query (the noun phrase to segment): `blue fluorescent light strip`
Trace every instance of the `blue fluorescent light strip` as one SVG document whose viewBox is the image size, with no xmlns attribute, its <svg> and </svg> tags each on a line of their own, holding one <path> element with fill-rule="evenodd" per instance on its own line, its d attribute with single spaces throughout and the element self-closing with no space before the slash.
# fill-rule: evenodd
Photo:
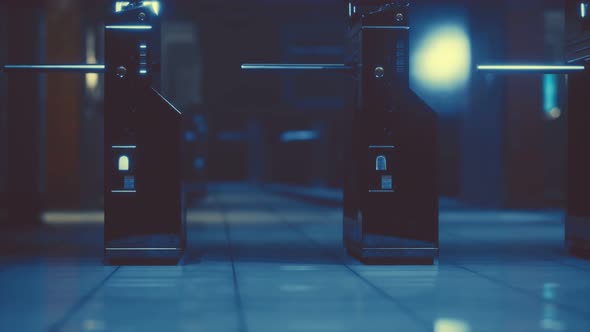
<svg viewBox="0 0 590 332">
<path fill-rule="evenodd" d="M 112 193 L 136 193 L 136 190 L 111 190 Z"/>
<path fill-rule="evenodd" d="M 266 64 L 262 63 L 258 64 L 246 63 L 241 65 L 241 69 L 250 70 L 349 70 L 352 68 L 350 66 L 343 64 Z"/>
<path fill-rule="evenodd" d="M 109 25 L 104 27 L 107 29 L 113 29 L 132 30 L 148 30 L 152 29 L 152 26 L 150 25 Z"/>
<path fill-rule="evenodd" d="M 586 68 L 583 66 L 577 66 L 555 65 L 478 65 L 477 68 L 479 70 L 484 70 L 507 71 L 565 71 L 582 71 Z"/>
<path fill-rule="evenodd" d="M 140 44 L 139 48 L 140 46 L 140 49 L 146 49 L 147 47 L 147 45 L 145 44 Z"/>
<path fill-rule="evenodd" d="M 66 70 L 71 69 L 96 70 L 104 70 L 106 66 L 102 65 L 82 64 L 84 65 L 5 65 L 4 67 L 7 69 L 62 69 Z"/>
<path fill-rule="evenodd" d="M 139 73 L 143 75 L 147 74 L 147 69 L 141 69 L 140 68 Z"/>
<path fill-rule="evenodd" d="M 108 247 L 110 248 L 105 248 L 106 250 L 113 251 L 133 250 L 171 250 L 169 251 L 176 250 L 181 250 L 178 248 L 164 247 L 160 248 L 152 247 L 154 248 L 146 247 L 132 247 L 128 248 L 116 247 Z"/>
<path fill-rule="evenodd" d="M 134 149 L 138 146 L 134 145 L 115 145 L 113 146 L 112 147 L 112 148 L 117 149 Z"/>
<path fill-rule="evenodd" d="M 362 29 L 385 29 L 402 30 L 408 30 L 411 28 L 408 26 L 363 26 Z"/>
<path fill-rule="evenodd" d="M 409 248 L 397 248 L 399 247 L 391 248 L 379 248 L 371 247 L 370 250 L 393 250 L 391 251 L 398 250 L 438 250 L 438 248 L 419 248 L 415 247 Z"/>
<path fill-rule="evenodd" d="M 588 4 L 583 2 L 581 3 L 580 4 L 580 14 L 582 18 L 585 18 L 587 14 L 587 10 Z"/>
</svg>

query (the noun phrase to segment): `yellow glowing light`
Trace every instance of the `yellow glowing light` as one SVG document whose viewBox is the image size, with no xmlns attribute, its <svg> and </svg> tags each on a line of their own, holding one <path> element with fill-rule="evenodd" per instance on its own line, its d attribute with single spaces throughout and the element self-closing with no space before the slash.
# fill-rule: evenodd
<svg viewBox="0 0 590 332">
<path fill-rule="evenodd" d="M 96 58 L 95 35 L 93 30 L 89 29 L 86 34 L 86 63 L 91 64 L 96 64 L 97 59 Z M 86 88 L 91 91 L 95 91 L 97 89 L 99 82 L 99 77 L 97 73 L 87 73 L 85 76 L 85 80 Z"/>
<path fill-rule="evenodd" d="M 156 14 L 154 15 L 159 15 L 160 7 L 160 3 L 157 1 L 145 1 L 144 4 L 148 6 L 151 6 L 153 11 Z"/>
<path fill-rule="evenodd" d="M 98 86 L 99 80 L 99 74 L 95 73 L 87 73 L 85 76 L 86 85 L 87 89 L 91 90 L 95 90 Z"/>
<path fill-rule="evenodd" d="M 115 4 L 115 12 L 121 12 L 124 7 L 129 5 L 129 2 L 127 1 L 123 2 L 121 1 L 117 1 Z"/>
<path fill-rule="evenodd" d="M 88 29 L 86 32 L 86 63 L 91 64 L 96 64 L 96 37 L 92 29 Z M 85 75 L 86 84 L 86 88 L 90 91 L 95 92 L 98 85 L 98 73 L 89 73 Z"/>
<path fill-rule="evenodd" d="M 434 29 L 422 42 L 419 46 L 412 64 L 413 75 L 424 85 L 429 88 L 446 90 L 453 89 L 466 83 L 469 77 L 471 62 L 471 48 L 470 41 L 465 31 L 461 26 L 453 25 L 444 25 Z"/>
</svg>

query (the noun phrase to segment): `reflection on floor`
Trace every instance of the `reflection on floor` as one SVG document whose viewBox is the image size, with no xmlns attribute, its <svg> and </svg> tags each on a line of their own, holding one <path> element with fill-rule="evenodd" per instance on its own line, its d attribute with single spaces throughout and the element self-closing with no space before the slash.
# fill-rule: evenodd
<svg viewBox="0 0 590 332">
<path fill-rule="evenodd" d="M 321 206 L 236 185 L 212 186 L 210 194 L 197 210 L 191 210 L 189 236 L 190 250 L 182 266 L 105 266 L 101 264 L 102 227 L 101 223 L 52 223 L 41 230 L 1 234 L 0 281 L 0 331 L 367 331 L 425 331 L 448 332 L 483 331 L 590 331 L 590 262 L 567 257 L 563 248 L 563 215 L 558 212 L 523 212 L 479 211 L 443 207 L 441 214 L 441 254 L 438 266 L 365 266 L 346 256 L 341 245 L 341 213 L 339 208 Z M 89 220 L 100 221 L 100 216 L 90 214 Z"/>
</svg>

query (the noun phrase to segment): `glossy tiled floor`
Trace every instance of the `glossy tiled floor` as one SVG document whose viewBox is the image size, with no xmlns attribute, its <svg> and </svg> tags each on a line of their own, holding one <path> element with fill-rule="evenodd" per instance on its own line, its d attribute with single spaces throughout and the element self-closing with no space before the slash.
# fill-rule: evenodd
<svg viewBox="0 0 590 332">
<path fill-rule="evenodd" d="M 210 195 L 199 208 L 190 213 L 189 252 L 181 266 L 103 266 L 101 262 L 102 227 L 99 213 L 83 215 L 90 223 L 72 223 L 67 214 L 53 214 L 52 224 L 36 231 L 2 234 L 0 265 L 0 331 L 368 331 L 425 331 L 448 332 L 484 331 L 590 331 L 590 262 L 567 257 L 563 249 L 563 216 L 558 212 L 509 212 L 443 208 L 441 212 L 441 254 L 438 266 L 365 266 L 346 256 L 341 246 L 341 214 L 339 209 L 319 206 L 238 186 L 213 186 Z"/>
</svg>

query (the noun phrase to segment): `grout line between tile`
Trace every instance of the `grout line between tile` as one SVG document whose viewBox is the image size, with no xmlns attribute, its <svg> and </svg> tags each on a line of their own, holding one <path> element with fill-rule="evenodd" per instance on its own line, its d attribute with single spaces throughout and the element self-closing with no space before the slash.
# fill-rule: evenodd
<svg viewBox="0 0 590 332">
<path fill-rule="evenodd" d="M 85 304 L 89 302 L 92 297 L 97 293 L 99 289 L 103 287 L 106 283 L 120 268 L 120 266 L 118 266 L 110 273 L 96 286 L 89 291 L 86 295 L 79 299 L 65 315 L 59 320 L 53 324 L 51 326 L 48 330 L 52 332 L 61 330 L 75 313 L 79 311 Z"/>
<path fill-rule="evenodd" d="M 387 300 L 393 303 L 404 313 L 422 325 L 425 329 L 425 331 L 432 331 L 432 326 L 430 322 L 421 318 L 415 311 L 399 302 L 399 301 L 382 289 L 361 275 L 347 264 L 339 257 L 330 250 L 326 248 L 311 237 L 306 232 L 290 222 L 284 219 L 279 212 L 267 205 L 267 210 L 276 215 L 278 220 L 287 226 L 293 231 L 299 234 L 315 246 L 319 248 L 321 252 L 346 268 L 350 272 Z"/>
<path fill-rule="evenodd" d="M 220 201 L 218 201 L 219 206 L 220 205 L 223 218 L 224 227 L 227 243 L 229 250 L 230 259 L 232 268 L 232 272 L 234 293 L 234 298 L 237 311 L 238 319 L 238 331 L 242 332 L 246 332 L 248 331 L 243 304 L 241 296 L 237 274 L 234 262 L 235 261 L 234 248 L 231 237 L 230 226 L 226 216 L 226 208 L 224 204 Z M 218 198 L 216 196 L 216 201 Z"/>
</svg>

